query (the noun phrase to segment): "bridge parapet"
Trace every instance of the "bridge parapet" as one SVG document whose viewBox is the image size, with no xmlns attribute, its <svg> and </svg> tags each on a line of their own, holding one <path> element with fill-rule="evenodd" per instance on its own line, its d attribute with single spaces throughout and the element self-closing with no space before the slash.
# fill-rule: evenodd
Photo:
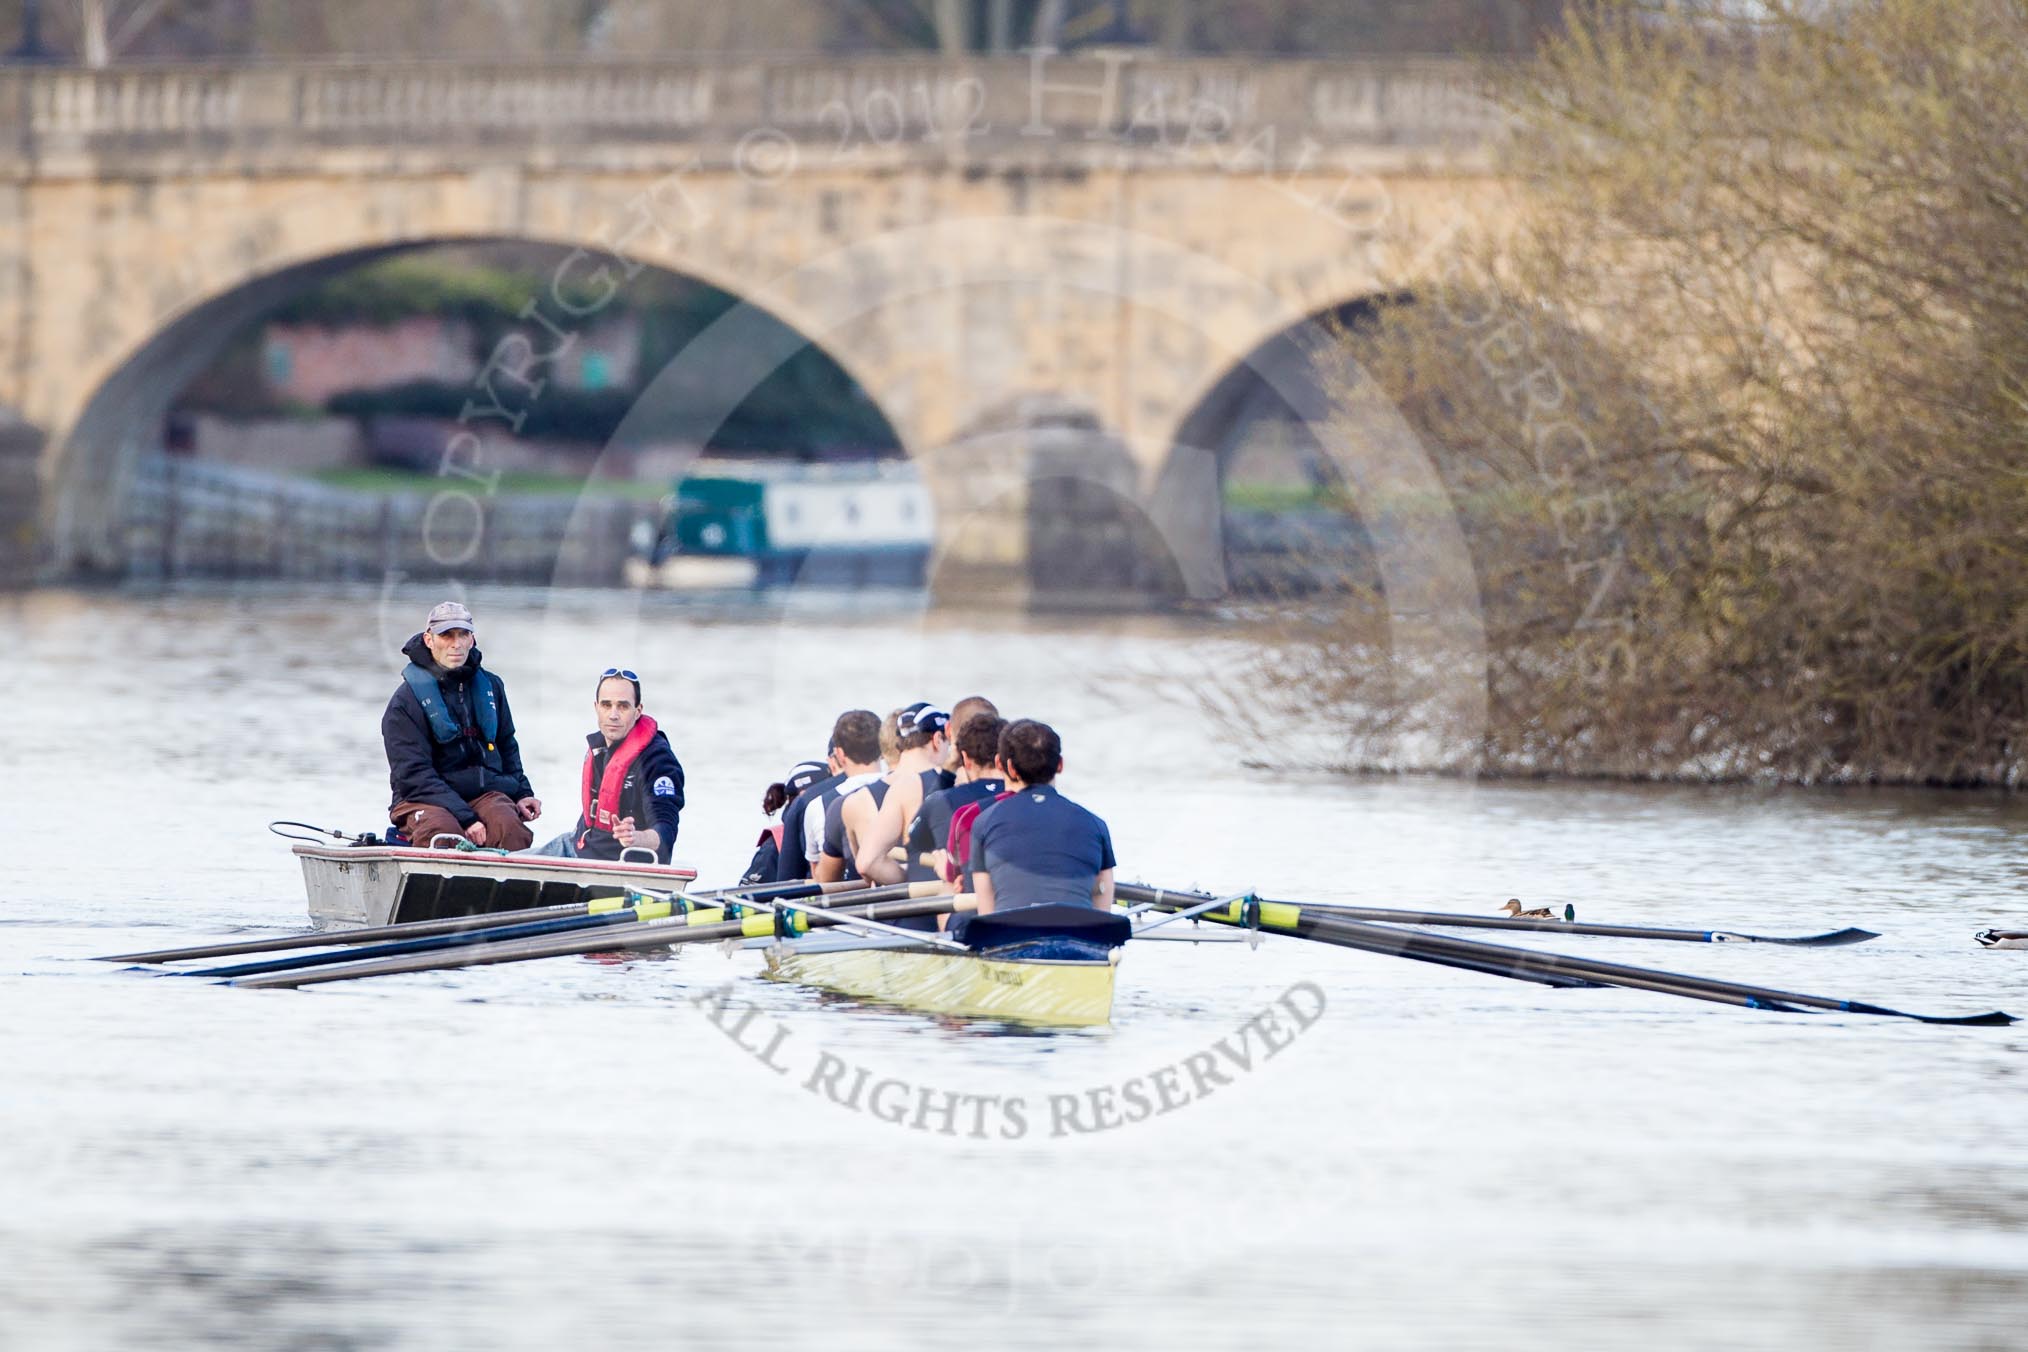
<svg viewBox="0 0 2028 1352">
<path fill-rule="evenodd" d="M 1481 95 L 1482 67 L 1456 60 L 1340 62 L 1161 59 L 1125 51 L 951 62 L 932 58 L 788 59 L 737 64 L 648 62 L 516 64 L 351 63 L 290 66 L 173 66 L 17 70 L 0 73 L 0 173 L 15 177 L 134 172 L 296 165 L 328 150 L 372 150 L 402 157 L 437 151 L 468 160 L 536 155 L 553 161 L 610 146 L 678 157 L 734 152 L 759 133 L 837 156 L 908 158 L 1025 149 L 1075 154 L 1080 146 L 1208 159 L 1245 147 L 1251 169 L 1358 148 L 1443 153 L 1471 149 L 1497 129 L 1497 114 Z"/>
</svg>

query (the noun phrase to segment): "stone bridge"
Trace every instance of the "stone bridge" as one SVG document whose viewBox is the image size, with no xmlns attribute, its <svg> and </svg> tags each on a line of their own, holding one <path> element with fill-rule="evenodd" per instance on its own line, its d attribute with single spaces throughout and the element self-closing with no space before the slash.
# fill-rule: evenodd
<svg viewBox="0 0 2028 1352">
<path fill-rule="evenodd" d="M 1155 524 L 1190 592 L 1217 593 L 1217 451 L 1237 378 L 1295 379 L 1275 369 L 1305 326 L 1366 298 L 1413 290 L 1459 222 L 1488 212 L 1498 186 L 1488 163 L 1495 125 L 1468 64 L 1169 61 L 1123 51 L 997 59 L 784 60 L 754 64 L 354 65 L 0 72 L 0 401 L 42 434 L 39 520 L 45 557 L 73 572 L 114 567 L 121 488 L 136 458 L 157 444 L 168 405 L 245 321 L 322 278 L 393 251 L 444 241 L 521 238 L 573 249 L 474 387 L 468 420 L 512 423 L 543 393 L 543 369 L 618 282 L 647 265 L 699 279 L 744 301 L 677 359 L 725 372 L 726 413 L 787 354 L 777 320 L 853 375 L 928 475 L 940 512 L 940 578 L 1018 587 L 1033 569 L 1035 505 L 1115 497 Z M 475 493 L 489 484 L 478 437 L 446 445 L 445 476 Z M 663 415 L 656 381 L 619 434 L 650 437 Z M 1028 434 L 1040 422 L 1077 431 L 1050 459 Z"/>
</svg>

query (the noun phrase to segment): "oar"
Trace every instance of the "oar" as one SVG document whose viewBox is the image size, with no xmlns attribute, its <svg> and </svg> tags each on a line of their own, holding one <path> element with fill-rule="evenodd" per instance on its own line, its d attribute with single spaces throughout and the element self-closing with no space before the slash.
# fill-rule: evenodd
<svg viewBox="0 0 2028 1352">
<path fill-rule="evenodd" d="M 1198 918 L 1215 909 L 1251 900 L 1251 894 L 1240 894 L 1230 897 L 1203 901 L 1181 909 L 1170 909 L 1179 903 L 1165 899 L 1174 895 L 1136 885 L 1125 885 L 1136 896 L 1127 896 L 1116 890 L 1116 899 L 1136 900 L 1139 895 L 1152 893 L 1158 900 L 1141 901 L 1126 913 L 1131 917 L 1149 909 L 1162 909 L 1167 912 L 1162 919 L 1148 922 L 1136 928 L 1132 937 L 1136 940 L 1160 936 L 1150 933 L 1176 921 Z M 1596 983 L 1572 977 L 1544 973 L 1524 975 L 1519 978 L 1554 987 L 1592 987 Z M 1444 960 L 1441 965 L 1462 967 L 1471 970 L 1489 971 L 1494 975 L 1515 975 L 1462 960 Z M 1398 955 L 1414 960 L 1435 962 L 1439 959 L 1404 951 Z"/>
<path fill-rule="evenodd" d="M 1332 914 L 1351 920 L 1396 924 L 1539 931 L 1575 935 L 1705 943 L 1740 942 L 1815 947 L 1841 946 L 1863 942 L 1879 937 L 1878 933 L 1854 926 L 1808 936 L 1766 936 L 1730 931 L 1601 924 L 1558 920 L 1499 917 L 1327 904 L 1304 903 L 1304 909 Z"/>
<path fill-rule="evenodd" d="M 1170 909 L 1156 901 L 1149 901 L 1133 906 L 1124 913 L 1131 920 L 1137 920 L 1142 913 L 1151 909 L 1165 910 L 1163 918 L 1138 924 L 1134 927 L 1131 938 L 1141 938 L 1147 936 L 1149 932 L 1182 920 L 1196 918 L 1211 909 L 1249 900 L 1251 893 L 1242 893 L 1223 898 L 1211 898 L 1182 909 Z"/>
<path fill-rule="evenodd" d="M 636 894 L 620 909 L 593 915 L 578 915 L 443 934 L 229 965 L 181 971 L 175 975 L 203 978 L 230 978 L 374 959 L 408 953 L 433 952 L 465 945 L 495 942 L 662 919 L 676 913 L 709 911 L 714 918 L 723 918 L 725 912 L 704 902 L 684 903 L 676 899 Z"/>
<path fill-rule="evenodd" d="M 341 931 L 317 931 L 269 939 L 232 941 L 188 947 L 100 956 L 97 961 L 143 964 L 165 963 L 291 950 L 371 943 L 383 939 L 405 937 L 417 938 L 495 928 L 545 919 L 580 917 L 620 910 L 626 906 L 625 898 L 615 896 L 584 903 L 571 903 L 515 911 L 417 921 Z"/>
<path fill-rule="evenodd" d="M 1705 943 L 1739 942 L 1818 947 L 1849 945 L 1880 937 L 1876 932 L 1853 927 L 1813 935 L 1795 936 L 1764 936 L 1731 931 L 1598 924 L 1583 922 L 1367 907 L 1338 904 L 1301 903 L 1306 912 L 1326 913 L 1347 919 L 1390 924 L 1408 924 L 1548 932 L 1575 935 Z M 1157 895 L 1192 896 L 1205 894 L 1163 893 L 1163 889 L 1143 889 Z"/>
<path fill-rule="evenodd" d="M 677 913 L 696 913 L 691 924 L 739 918 L 737 912 L 752 906 L 769 914 L 812 909 L 780 900 L 772 904 L 745 892 L 722 908 L 679 894 L 655 894 L 636 891 L 630 894 L 631 905 L 619 911 L 592 916 L 578 916 L 448 935 L 404 940 L 333 952 L 329 951 L 184 972 L 191 977 L 225 979 L 377 959 L 411 953 L 436 952 L 460 946 L 574 932 L 626 923 L 660 920 Z M 906 930 L 872 921 L 840 918 L 852 930 L 916 936 L 917 941 L 964 951 L 964 946 L 939 934 Z M 803 895 L 812 894 L 821 884 L 801 884 Z"/>
<path fill-rule="evenodd" d="M 970 953 L 966 945 L 938 931 L 912 930 L 882 922 L 869 916 L 846 915 L 831 907 L 813 908 L 793 904 L 785 900 L 770 902 L 749 898 L 741 900 L 738 910 L 751 905 L 770 915 L 778 917 L 823 916 L 830 923 L 860 934 L 871 934 L 905 938 L 924 946 Z M 976 909 L 976 898 L 972 893 L 952 894 L 952 911 Z"/>
<path fill-rule="evenodd" d="M 1641 989 L 1745 1007 L 1782 1010 L 1819 1009 L 1847 1013 L 1906 1018 L 1930 1024 L 2009 1025 L 2014 1017 L 1999 1011 L 1967 1016 L 1933 1016 L 1909 1013 L 1864 1002 L 1822 997 L 1747 984 L 1507 947 L 1353 921 L 1290 904 L 1251 900 L 1206 913 L 1205 918 L 1226 924 L 1247 925 L 1349 948 L 1467 968 L 1488 974 L 1533 981 L 1546 976 L 1572 977 L 1597 984 Z M 1122 884 L 1115 891 L 1123 899 L 1179 908 L 1207 899 L 1206 895 Z"/>
<path fill-rule="evenodd" d="M 466 947 L 449 953 L 410 954 L 301 972 L 284 972 L 235 980 L 232 984 L 254 988 L 287 988 L 374 976 L 440 970 L 596 952 L 653 950 L 689 943 L 776 935 L 781 928 L 797 934 L 855 917 L 877 920 L 944 914 L 961 909 L 969 899 L 930 893 L 939 883 L 902 884 L 866 890 L 859 903 L 848 907 L 796 909 L 788 918 L 759 913 L 715 921 L 708 910 L 596 933 L 548 935 Z"/>
<path fill-rule="evenodd" d="M 386 940 L 420 938 L 520 925 L 548 919 L 604 915 L 624 909 L 630 904 L 624 895 L 544 907 L 402 923 L 340 931 L 319 931 L 269 939 L 234 941 L 189 947 L 103 956 L 99 961 L 137 963 L 163 963 L 312 948 L 365 945 Z M 864 889 L 862 880 L 823 884 L 804 882 L 761 884 L 682 894 L 687 900 L 696 901 L 729 896 L 808 895 L 797 890 L 819 885 L 827 894 Z"/>
<path fill-rule="evenodd" d="M 1350 942 L 1329 929 L 1328 922 L 1319 921 L 1314 932 L 1296 935 L 1340 946 L 1360 948 L 1420 962 L 1537 984 L 1552 988 L 1601 988 L 1603 983 L 1563 972 L 1529 970 L 1504 961 L 1440 954 L 1416 945 L 1406 945 L 1390 948 Z"/>
<path fill-rule="evenodd" d="M 1658 972 L 1652 976 L 1642 975 L 1647 969 L 1631 968 L 1621 980 L 1596 980 L 1553 963 L 1535 962 L 1535 958 L 1553 955 L 1375 927 L 1364 923 L 1311 916 L 1280 932 L 1333 945 L 1555 987 L 1593 987 L 1616 985 L 1743 1006 L 1799 1012 L 1766 996 L 1757 998 L 1694 989 L 1702 979 Z M 1462 949 L 1449 948 L 1449 944 L 1467 945 Z M 1233 923 L 1222 917 L 1211 917 L 1223 923 Z"/>
</svg>

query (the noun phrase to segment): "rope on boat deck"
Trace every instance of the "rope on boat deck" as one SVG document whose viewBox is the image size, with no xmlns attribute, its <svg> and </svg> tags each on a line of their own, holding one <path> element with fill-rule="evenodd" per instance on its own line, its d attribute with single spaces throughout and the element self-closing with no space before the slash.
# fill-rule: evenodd
<svg viewBox="0 0 2028 1352">
<path fill-rule="evenodd" d="M 327 838 L 350 843 L 379 843 L 369 832 L 355 835 L 298 821 L 276 820 L 267 824 L 270 832 L 283 838 L 315 843 Z M 298 828 L 294 830 L 285 830 L 280 828 Z"/>
</svg>

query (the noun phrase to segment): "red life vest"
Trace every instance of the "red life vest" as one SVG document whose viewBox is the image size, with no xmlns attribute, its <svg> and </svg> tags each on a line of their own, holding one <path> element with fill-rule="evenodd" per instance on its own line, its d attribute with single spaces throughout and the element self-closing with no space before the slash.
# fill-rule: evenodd
<svg viewBox="0 0 2028 1352">
<path fill-rule="evenodd" d="M 967 804 L 956 810 L 948 834 L 948 848 L 944 869 L 946 881 L 952 883 L 960 882 L 968 865 L 972 831 L 978 817 L 985 809 L 1012 795 L 1012 791 L 1005 791 L 993 797 Z"/>
<path fill-rule="evenodd" d="M 581 772 L 581 808 L 585 830 L 580 836 L 578 844 L 582 847 L 590 830 L 595 829 L 613 833 L 621 818 L 618 807 L 626 775 L 640 754 L 659 729 L 653 717 L 642 714 L 626 737 L 612 751 L 594 792 L 594 767 L 599 748 L 588 748 Z"/>
</svg>

